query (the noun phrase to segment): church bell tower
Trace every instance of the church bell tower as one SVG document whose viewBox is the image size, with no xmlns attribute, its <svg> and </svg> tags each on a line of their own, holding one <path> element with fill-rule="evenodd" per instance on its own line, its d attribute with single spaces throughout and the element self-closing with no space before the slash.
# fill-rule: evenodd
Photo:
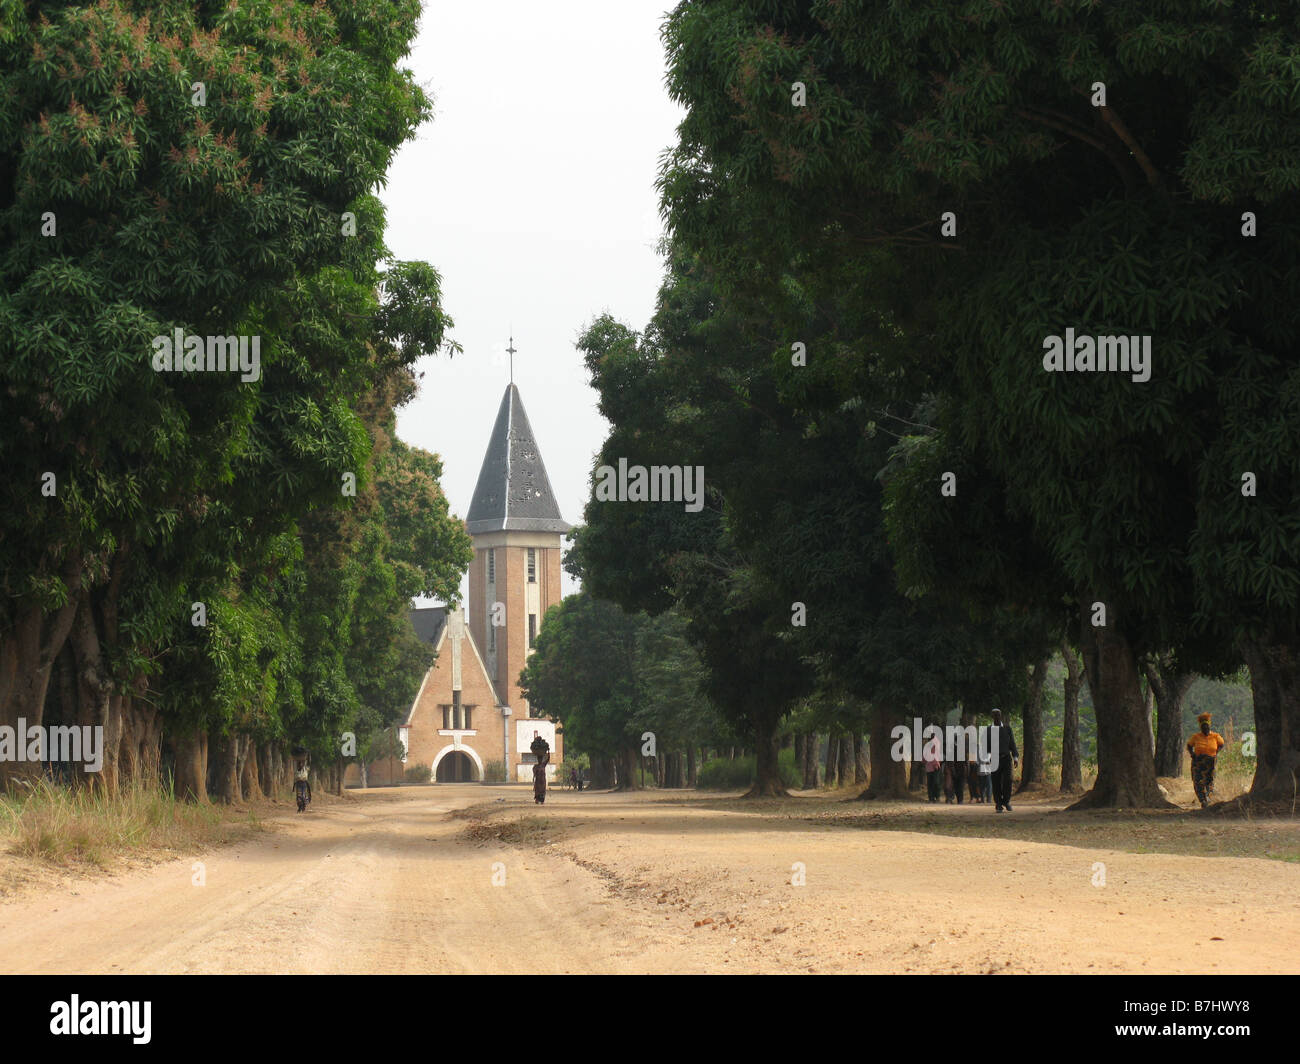
<svg viewBox="0 0 1300 1064">
<path fill-rule="evenodd" d="M 518 680 L 547 609 L 561 600 L 562 536 L 572 528 L 562 518 L 518 390 L 512 380 L 503 396 L 466 520 L 475 553 L 469 573 L 470 628 L 501 703 L 510 707 L 515 722 L 529 717 L 528 705 L 521 695 Z"/>
</svg>

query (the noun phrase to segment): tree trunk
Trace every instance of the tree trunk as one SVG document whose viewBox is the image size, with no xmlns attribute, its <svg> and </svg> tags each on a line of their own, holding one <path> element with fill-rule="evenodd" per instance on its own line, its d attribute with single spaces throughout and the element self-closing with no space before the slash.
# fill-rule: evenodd
<svg viewBox="0 0 1300 1064">
<path fill-rule="evenodd" d="M 1061 790 L 1064 794 L 1082 791 L 1082 765 L 1078 710 L 1078 697 L 1084 679 L 1082 663 L 1067 641 L 1063 640 L 1060 647 L 1067 671 L 1063 684 L 1064 715 L 1063 720 L 1062 769 Z"/>
<path fill-rule="evenodd" d="M 746 794 L 746 798 L 765 797 L 788 797 L 788 792 L 780 778 L 778 758 L 778 740 L 776 723 L 760 714 L 755 717 L 755 729 L 756 779 L 754 784 Z"/>
<path fill-rule="evenodd" d="M 243 741 L 243 765 L 240 781 L 240 789 L 242 797 L 245 801 L 260 799 L 265 797 L 260 781 L 258 760 L 256 746 L 251 736 L 244 736 Z"/>
<path fill-rule="evenodd" d="M 892 747 L 891 732 L 895 725 L 905 723 L 901 713 L 879 706 L 873 707 L 869 746 L 870 770 L 870 783 L 859 797 L 863 799 L 905 799 L 909 797 L 907 774 L 907 760 L 894 761 L 891 751 Z"/>
<path fill-rule="evenodd" d="M 101 739 L 102 766 L 94 782 L 110 794 L 116 793 L 118 782 L 118 762 L 122 732 L 122 694 L 114 690 L 111 676 L 104 661 L 96 622 L 94 602 L 90 591 L 83 591 L 69 637 L 76 663 L 79 708 L 78 723 L 102 728 Z M 74 777 L 83 767 L 74 766 Z"/>
<path fill-rule="evenodd" d="M 215 798 L 223 804 L 236 804 L 240 801 L 238 755 L 239 738 L 235 734 L 217 736 L 214 740 L 213 790 Z"/>
<path fill-rule="evenodd" d="M 1050 657 L 1036 663 L 1033 667 L 1023 719 L 1023 747 L 1021 751 L 1021 781 L 1016 793 L 1040 790 L 1046 786 L 1043 711 L 1043 697 L 1045 680 Z"/>
<path fill-rule="evenodd" d="M 196 730 L 192 733 L 174 735 L 171 740 L 174 755 L 175 773 L 175 794 L 178 799 L 208 804 L 209 800 L 206 786 L 207 770 L 208 738 L 205 732 Z"/>
<path fill-rule="evenodd" d="M 839 782 L 838 760 L 839 750 L 839 738 L 833 729 L 828 735 L 825 765 L 825 786 L 832 788 L 837 787 Z"/>
<path fill-rule="evenodd" d="M 260 783 L 267 797 L 274 798 L 281 789 L 278 773 L 279 762 L 276 753 L 276 744 L 272 741 L 259 744 L 257 754 L 259 761 L 259 775 Z"/>
<path fill-rule="evenodd" d="M 801 781 L 801 789 L 804 787 L 803 782 L 807 741 L 806 733 L 801 732 L 797 732 L 794 737 L 795 764 L 800 773 Z"/>
<path fill-rule="evenodd" d="M 865 738 L 861 733 L 855 732 L 853 736 L 854 766 L 854 785 L 866 785 L 869 781 L 869 768 L 867 760 L 867 752 Z"/>
<path fill-rule="evenodd" d="M 1184 741 L 1182 715 L 1184 698 L 1196 678 L 1196 673 L 1176 671 L 1167 664 L 1156 662 L 1146 662 L 1145 671 L 1156 702 L 1156 740 L 1155 760 L 1157 776 L 1178 778 L 1182 776 Z"/>
<path fill-rule="evenodd" d="M 1294 644 L 1275 639 L 1268 641 L 1250 641 L 1243 644 L 1243 653 L 1250 672 L 1254 706 L 1257 752 L 1256 771 L 1249 794 L 1250 801 L 1288 802 L 1293 815 L 1300 795 L 1300 654 Z"/>
<path fill-rule="evenodd" d="M 1155 702 L 1154 691 L 1149 682 L 1145 682 L 1145 677 L 1141 677 L 1140 681 L 1144 688 L 1145 719 L 1147 730 L 1148 744 L 1153 754 L 1153 764 L 1156 748 L 1156 741 L 1154 724 Z"/>
<path fill-rule="evenodd" d="M 817 789 L 819 785 L 819 756 L 820 738 L 816 732 L 808 732 L 805 737 L 805 748 L 803 764 L 803 789 Z"/>
<path fill-rule="evenodd" d="M 630 746 L 622 749 L 619 754 L 617 789 L 621 791 L 636 790 L 642 789 L 640 778 L 638 774 L 638 762 L 639 748 L 635 746 Z"/>
<path fill-rule="evenodd" d="M 1073 810 L 1103 807 L 1142 808 L 1167 808 L 1171 806 L 1160 793 L 1155 776 L 1154 759 L 1148 736 L 1149 722 L 1141 690 L 1137 662 L 1129 642 L 1118 626 L 1120 615 L 1114 603 L 1107 603 L 1108 626 L 1095 628 L 1091 624 L 1091 604 L 1081 598 L 1081 640 L 1088 681 L 1097 720 L 1099 759 L 1097 779 L 1092 789 L 1069 808 Z"/>
<path fill-rule="evenodd" d="M 236 789 L 236 795 L 239 800 L 243 799 L 244 785 L 244 779 L 247 762 L 247 753 L 246 736 L 237 733 L 233 738 L 233 753 L 235 765 Z"/>
<path fill-rule="evenodd" d="M 160 729 L 157 710 L 144 701 L 147 691 L 147 681 L 141 676 L 132 686 L 134 695 L 125 699 L 122 707 L 123 737 L 121 759 L 121 772 L 124 778 L 156 778 L 160 757 L 159 743 Z"/>
<path fill-rule="evenodd" d="M 615 773 L 616 769 L 614 761 L 608 758 L 592 758 L 592 769 L 591 788 L 605 790 L 615 788 L 618 782 Z"/>
<path fill-rule="evenodd" d="M 77 557 L 66 560 L 63 577 L 69 593 L 65 605 L 50 614 L 35 605 L 20 612 L 9 630 L 0 632 L 0 725 L 15 727 L 21 717 L 29 727 L 41 726 L 51 670 L 68 637 L 80 602 L 81 559 Z M 42 766 L 25 761 L 0 761 L 0 790 L 12 779 L 40 777 Z"/>
<path fill-rule="evenodd" d="M 687 763 L 687 778 L 686 787 L 694 789 L 697 783 L 697 774 L 698 768 L 696 747 L 692 744 L 687 747 L 686 755 Z"/>
<path fill-rule="evenodd" d="M 848 785 L 852 782 L 856 782 L 856 775 L 854 765 L 854 758 L 853 737 L 847 732 L 841 736 L 838 763 L 841 785 Z"/>
</svg>

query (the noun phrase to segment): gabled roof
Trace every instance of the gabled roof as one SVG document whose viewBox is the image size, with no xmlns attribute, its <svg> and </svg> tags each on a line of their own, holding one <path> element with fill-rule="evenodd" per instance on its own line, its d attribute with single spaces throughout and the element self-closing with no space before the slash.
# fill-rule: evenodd
<svg viewBox="0 0 1300 1064">
<path fill-rule="evenodd" d="M 408 612 L 417 636 L 422 642 L 431 646 L 436 646 L 446 621 L 447 612 L 446 607 L 431 607 L 427 608 L 413 608 Z"/>
<path fill-rule="evenodd" d="M 499 531 L 567 532 L 572 528 L 561 516 L 534 436 L 516 386 L 511 382 L 503 396 L 466 520 L 470 535 Z"/>
<path fill-rule="evenodd" d="M 441 666 L 446 683 L 450 684 L 453 671 L 454 654 L 449 653 L 444 657 L 441 646 L 453 627 L 448 621 L 450 613 L 444 606 L 422 610 L 412 610 L 413 620 L 416 613 L 432 614 L 439 611 L 444 615 L 433 640 L 434 660 L 426 670 L 420 686 L 400 727 L 408 728 L 413 726 L 415 713 L 421 702 L 427 685 Z M 464 617 L 463 609 L 458 607 L 455 613 L 455 625 L 464 635 L 464 644 L 468 645 L 471 662 L 467 664 L 465 652 L 462 648 L 461 663 L 462 671 L 466 668 L 477 669 L 480 678 L 493 694 L 493 704 L 500 707 L 501 703 L 494 681 L 488 674 L 485 662 L 476 644 L 471 630 Z"/>
</svg>

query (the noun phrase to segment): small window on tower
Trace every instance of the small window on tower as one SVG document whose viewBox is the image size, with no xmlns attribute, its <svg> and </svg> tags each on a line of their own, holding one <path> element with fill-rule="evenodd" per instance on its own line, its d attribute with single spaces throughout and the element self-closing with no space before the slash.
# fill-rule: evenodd
<svg viewBox="0 0 1300 1064">
<path fill-rule="evenodd" d="M 463 710 L 461 703 L 461 690 L 453 690 L 453 728 L 458 730 L 465 728 Z"/>
<path fill-rule="evenodd" d="M 530 613 L 528 618 L 529 624 L 529 646 L 531 647 L 535 645 L 536 633 L 536 614 L 532 614 Z"/>
<path fill-rule="evenodd" d="M 527 555 L 527 571 L 529 583 L 536 583 L 536 552 L 535 548 L 528 548 Z"/>
<path fill-rule="evenodd" d="M 495 552 L 493 548 L 489 548 L 486 552 L 487 559 L 487 581 L 490 585 L 495 583 Z"/>
</svg>

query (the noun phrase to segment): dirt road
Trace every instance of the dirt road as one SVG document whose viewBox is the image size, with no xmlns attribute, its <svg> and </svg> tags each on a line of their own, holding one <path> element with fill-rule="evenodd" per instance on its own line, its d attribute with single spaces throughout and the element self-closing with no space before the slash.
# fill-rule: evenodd
<svg viewBox="0 0 1300 1064">
<path fill-rule="evenodd" d="M 113 877 L 78 881 L 76 895 L 31 895 L 0 905 L 0 970 L 8 973 L 835 972 L 1300 972 L 1300 863 L 1251 857 L 1199 857 L 904 830 L 860 830 L 770 814 L 742 803 L 643 795 L 555 793 L 539 810 L 523 788 L 446 785 L 366 792 L 289 819 L 245 843 Z M 935 807 L 944 816 L 989 817 L 986 808 Z M 1296 827 L 1283 825 L 1280 838 L 1287 847 L 1300 841 Z M 474 805 L 475 819 L 450 814 Z M 200 860 L 204 885 L 194 885 Z"/>
</svg>

